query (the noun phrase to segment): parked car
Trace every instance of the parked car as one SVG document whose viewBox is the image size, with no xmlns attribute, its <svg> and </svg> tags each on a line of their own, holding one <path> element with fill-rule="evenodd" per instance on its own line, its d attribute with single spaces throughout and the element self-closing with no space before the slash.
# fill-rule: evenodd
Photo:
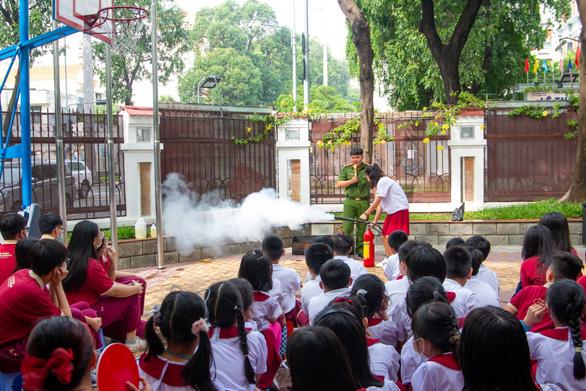
<svg viewBox="0 0 586 391">
<path fill-rule="evenodd" d="M 32 180 L 33 202 L 39 204 L 42 210 L 57 209 L 59 205 L 58 167 L 55 161 L 32 161 Z M 22 206 L 22 186 L 21 167 L 19 163 L 15 162 L 6 162 L 4 166 L 2 177 L 0 181 L 0 212 L 17 211 L 21 210 Z M 74 179 L 69 168 L 66 164 L 65 171 L 66 203 L 68 208 L 72 207 L 75 199 L 74 186 Z"/>
<path fill-rule="evenodd" d="M 84 161 L 76 160 L 65 160 L 66 165 L 69 169 L 74 180 L 74 186 L 75 190 L 80 198 L 87 198 L 88 193 L 93 183 L 93 175 L 91 170 L 87 166 Z"/>
</svg>

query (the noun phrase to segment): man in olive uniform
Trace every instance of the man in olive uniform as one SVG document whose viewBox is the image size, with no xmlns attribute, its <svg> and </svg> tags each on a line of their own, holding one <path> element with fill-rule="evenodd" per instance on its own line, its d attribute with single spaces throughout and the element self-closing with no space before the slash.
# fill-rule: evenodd
<svg viewBox="0 0 586 391">
<path fill-rule="evenodd" d="M 362 213 L 367 210 L 370 204 L 370 184 L 366 178 L 365 173 L 367 165 L 363 163 L 363 148 L 353 147 L 350 152 L 352 163 L 343 167 L 339 175 L 336 187 L 345 189 L 345 197 L 343 209 L 343 217 L 358 219 Z M 362 257 L 363 249 L 363 236 L 366 229 L 366 224 L 356 224 L 356 249 L 358 254 Z M 355 223 L 350 221 L 343 221 L 343 230 L 346 235 L 353 236 L 354 226 Z"/>
</svg>

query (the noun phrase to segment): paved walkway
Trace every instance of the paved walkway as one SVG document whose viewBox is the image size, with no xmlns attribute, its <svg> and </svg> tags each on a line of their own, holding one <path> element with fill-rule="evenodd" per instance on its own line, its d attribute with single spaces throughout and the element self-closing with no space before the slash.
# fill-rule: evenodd
<svg viewBox="0 0 586 391">
<path fill-rule="evenodd" d="M 202 295 L 206 288 L 216 282 L 236 277 L 240 261 L 241 255 L 204 260 L 181 264 L 175 264 L 171 267 L 160 270 L 153 268 L 135 270 L 147 280 L 148 286 L 145 307 L 145 316 L 155 305 L 160 303 L 167 293 L 173 290 L 190 290 Z M 519 279 L 520 256 L 521 250 L 520 246 L 503 246 L 493 248 L 486 263 L 487 266 L 496 272 L 500 280 L 500 295 L 501 303 L 507 303 L 512 295 Z M 295 269 L 300 275 L 303 280 L 307 270 L 303 256 L 292 255 L 290 247 L 281 261 L 284 266 Z M 386 281 L 381 268 L 373 268 L 368 271 L 377 275 Z M 584 255 L 585 248 L 581 246 L 576 246 L 579 256 Z M 377 258 L 381 258 L 380 254 Z"/>
</svg>

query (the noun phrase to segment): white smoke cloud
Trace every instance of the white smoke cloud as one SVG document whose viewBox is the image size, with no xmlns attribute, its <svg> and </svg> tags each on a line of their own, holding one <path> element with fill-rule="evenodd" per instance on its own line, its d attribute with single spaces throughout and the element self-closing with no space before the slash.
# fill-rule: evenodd
<svg viewBox="0 0 586 391">
<path fill-rule="evenodd" d="M 333 215 L 312 207 L 288 200 L 279 198 L 274 189 L 265 189 L 249 195 L 239 204 L 221 199 L 216 193 L 209 193 L 202 196 L 195 194 L 183 180 L 179 174 L 174 173 L 168 175 L 163 184 L 162 190 L 165 197 L 163 204 L 163 227 L 165 235 L 175 237 L 177 249 L 181 255 L 188 255 L 196 247 L 212 247 L 220 250 L 223 245 L 230 243 L 237 243 L 260 240 L 274 227 L 287 227 L 291 229 L 299 229 L 304 223 L 333 220 Z"/>
</svg>

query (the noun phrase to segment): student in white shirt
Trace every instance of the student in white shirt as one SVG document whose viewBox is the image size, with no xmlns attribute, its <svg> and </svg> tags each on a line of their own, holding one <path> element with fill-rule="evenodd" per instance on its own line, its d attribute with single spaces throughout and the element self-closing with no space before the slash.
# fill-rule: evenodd
<svg viewBox="0 0 586 391">
<path fill-rule="evenodd" d="M 483 262 L 488 259 L 489 254 L 491 249 L 491 245 L 489 241 L 482 236 L 478 235 L 474 235 L 466 240 L 465 245 L 466 246 L 472 247 L 480 251 L 483 255 Z M 478 274 L 477 275 L 480 280 L 486 283 L 492 287 L 498 295 L 499 291 L 499 282 L 497 274 L 481 263 Z"/>
<path fill-rule="evenodd" d="M 413 248 L 427 244 L 423 242 L 414 240 L 408 240 L 399 247 L 398 253 L 400 273 L 403 277 L 387 282 L 385 285 L 386 292 L 389 299 L 389 314 L 395 306 L 399 305 L 400 303 L 404 301 L 405 296 L 410 284 L 407 274 L 408 269 L 406 261 L 407 255 Z"/>
<path fill-rule="evenodd" d="M 211 325 L 209 333 L 214 363 L 211 367 L 211 375 L 213 379 L 227 390 L 246 390 L 251 391 L 255 390 L 256 375 L 264 374 L 267 370 L 267 346 L 263 335 L 256 331 L 247 332 L 245 328 L 242 299 L 239 290 L 232 284 L 228 282 L 219 282 L 209 287 L 205 293 L 206 304 L 209 309 L 208 319 Z"/>
<path fill-rule="evenodd" d="M 491 286 L 478 278 L 479 266 L 480 268 L 484 255 L 478 250 L 471 247 L 464 247 L 470 252 L 472 263 L 472 276 L 463 287 L 470 290 L 475 294 L 479 307 L 490 306 L 499 306 L 499 299 L 498 295 Z"/>
<path fill-rule="evenodd" d="M 383 261 L 385 264 L 384 269 L 384 273 L 388 280 L 391 281 L 396 279 L 402 275 L 400 268 L 400 263 L 399 256 L 398 252 L 401 245 L 408 241 L 408 236 L 405 232 L 400 230 L 396 230 L 391 233 L 388 238 L 388 244 L 392 254 Z"/>
<path fill-rule="evenodd" d="M 310 299 L 308 307 L 308 316 L 311 325 L 317 314 L 333 300 L 338 297 L 344 297 L 349 295 L 352 282 L 350 275 L 350 268 L 342 261 L 338 259 L 331 259 L 324 264 L 320 270 L 320 285 L 325 292 Z"/>
<path fill-rule="evenodd" d="M 427 361 L 423 362 L 413 374 L 411 381 L 413 391 L 461 391 L 464 385 L 464 379 L 458 361 L 454 352 L 457 346 L 460 335 L 456 315 L 452 307 L 446 303 L 432 302 L 420 307 L 413 316 L 413 333 L 415 350 L 427 357 Z"/>
<path fill-rule="evenodd" d="M 301 298 L 302 310 L 307 317 L 309 303 L 310 299 L 323 293 L 323 289 L 320 284 L 321 282 L 319 274 L 322 266 L 329 260 L 333 258 L 333 250 L 327 245 L 323 243 L 312 243 L 305 251 L 305 259 L 311 279 L 305 283 L 302 289 Z"/>
<path fill-rule="evenodd" d="M 472 274 L 472 259 L 470 254 L 464 247 L 458 246 L 453 246 L 446 250 L 443 255 L 446 265 L 446 278 L 443 283 L 443 285 L 446 291 L 455 293 L 455 298 L 452 303 L 458 319 L 464 319 L 470 311 L 478 306 L 478 302 L 474 293 L 470 290 L 463 287 L 470 278 Z"/>
<path fill-rule="evenodd" d="M 351 271 L 351 278 L 355 281 L 359 276 L 367 274 L 367 272 L 362 263 L 350 257 L 349 256 L 354 246 L 354 240 L 351 236 L 343 234 L 338 234 L 333 237 L 333 242 L 334 258 L 339 259 L 343 261 L 348 265 Z"/>
</svg>

